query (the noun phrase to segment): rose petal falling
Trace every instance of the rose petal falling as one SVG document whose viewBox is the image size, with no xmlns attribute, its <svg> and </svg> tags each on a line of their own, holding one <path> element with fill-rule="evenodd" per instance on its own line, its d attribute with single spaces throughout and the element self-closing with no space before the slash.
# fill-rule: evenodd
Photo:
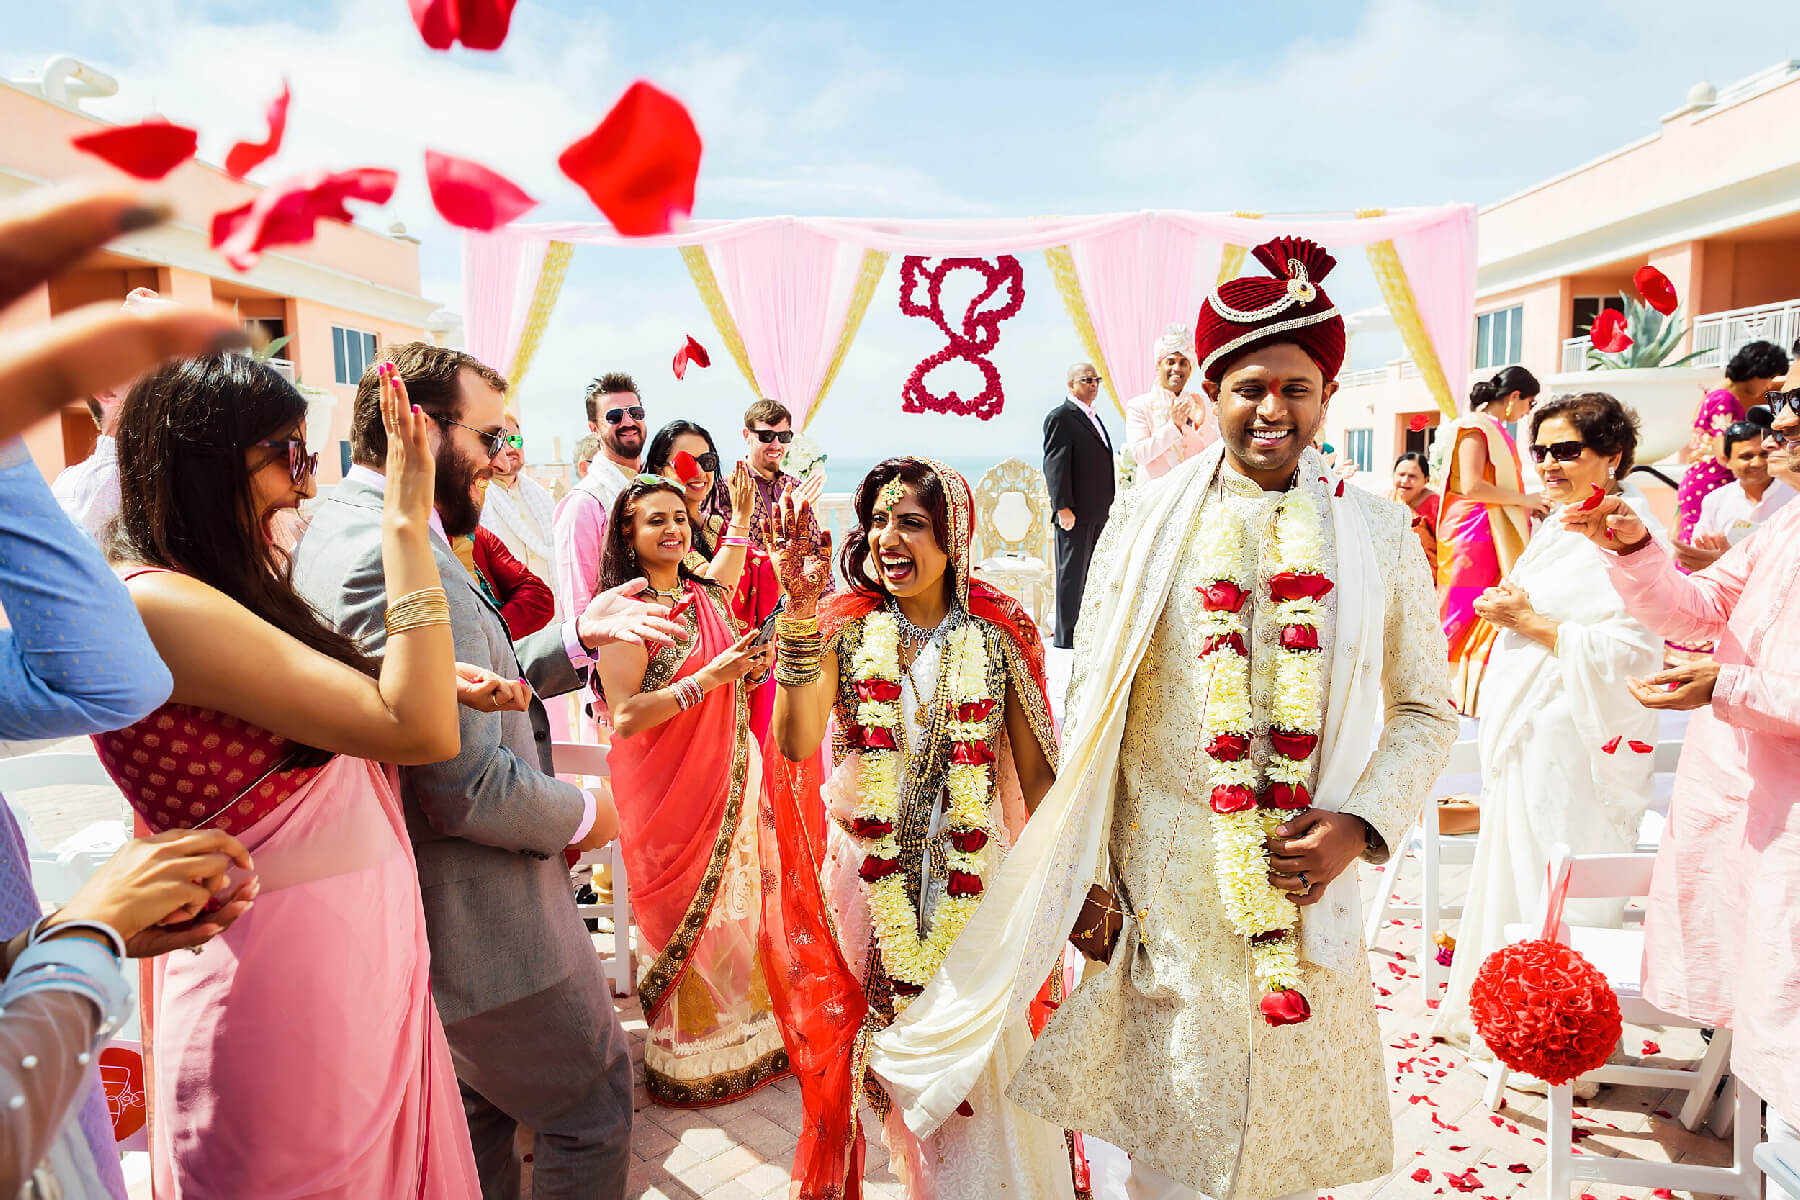
<svg viewBox="0 0 1800 1200">
<path fill-rule="evenodd" d="M 340 172 L 310 171 L 264 189 L 252 202 L 213 215 L 210 244 L 222 253 L 235 269 L 243 271 L 255 265 L 262 251 L 270 246 L 300 244 L 313 240 L 319 219 L 352 220 L 344 202 L 355 199 L 383 205 L 391 196 L 398 178 L 394 171 L 376 168 L 358 168 Z"/>
<path fill-rule="evenodd" d="M 1626 331 L 1626 319 L 1623 313 L 1615 309 L 1605 309 L 1598 316 L 1590 329 L 1590 340 L 1593 346 L 1602 353 L 1618 355 L 1633 344 L 1633 340 Z"/>
<path fill-rule="evenodd" d="M 690 335 L 674 357 L 673 364 L 674 374 L 678 380 L 684 379 L 687 367 L 690 363 L 702 368 L 708 368 L 710 364 L 710 356 L 702 344 Z"/>
<path fill-rule="evenodd" d="M 284 139 L 291 94 L 288 82 L 284 80 L 280 94 L 270 102 L 266 111 L 267 137 L 261 142 L 241 141 L 234 144 L 224 160 L 227 173 L 241 178 L 277 153 Z"/>
<path fill-rule="evenodd" d="M 435 50 L 447 50 L 459 40 L 467 49 L 495 51 L 503 44 L 509 31 L 511 16 L 517 0 L 409 0 L 409 7 L 416 26 L 426 44 Z"/>
<path fill-rule="evenodd" d="M 580 186 L 619 232 L 626 236 L 650 236 L 669 232 L 677 219 L 685 219 L 692 210 L 702 147 L 700 136 L 685 106 L 673 96 L 642 80 L 632 84 L 598 126 L 589 134 L 568 146 L 557 160 L 564 174 Z"/>
<path fill-rule="evenodd" d="M 1645 265 L 1634 274 L 1634 285 L 1640 297 L 1652 308 L 1664 316 L 1672 315 L 1679 305 L 1677 293 L 1672 283 L 1665 274 L 1653 266 Z"/>
<path fill-rule="evenodd" d="M 132 125 L 111 127 L 72 138 L 70 143 L 78 149 L 102 159 L 118 169 L 140 180 L 152 181 L 161 179 L 177 166 L 193 157 L 197 149 L 198 135 L 194 129 L 173 124 L 158 117 Z"/>
<path fill-rule="evenodd" d="M 510 223 L 536 206 L 538 202 L 503 176 L 476 162 L 427 149 L 425 153 L 427 182 L 434 205 L 447 222 L 460 228 L 488 232 Z"/>
</svg>

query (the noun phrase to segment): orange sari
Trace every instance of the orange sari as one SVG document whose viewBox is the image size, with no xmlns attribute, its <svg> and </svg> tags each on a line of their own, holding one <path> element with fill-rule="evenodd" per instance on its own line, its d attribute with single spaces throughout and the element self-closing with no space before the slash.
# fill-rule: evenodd
<svg viewBox="0 0 1800 1200">
<path fill-rule="evenodd" d="M 638 994 L 650 1030 L 645 1049 L 646 1084 L 652 1100 L 671 1107 L 704 1107 L 731 1102 L 788 1073 L 788 1059 L 758 956 L 761 872 L 753 801 L 761 788 L 761 758 L 749 738 L 748 686 L 716 687 L 696 706 L 632 737 L 613 736 L 609 760 L 621 823 L 621 843 L 631 884 L 631 904 L 644 952 Z M 694 624 L 689 642 L 660 651 L 650 659 L 641 690 L 655 690 L 699 671 L 737 637 L 720 590 L 691 581 L 686 584 Z"/>
</svg>

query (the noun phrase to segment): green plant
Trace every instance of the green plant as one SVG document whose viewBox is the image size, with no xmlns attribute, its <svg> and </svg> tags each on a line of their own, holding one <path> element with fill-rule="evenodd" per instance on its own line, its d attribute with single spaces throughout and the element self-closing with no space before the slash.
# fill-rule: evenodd
<svg viewBox="0 0 1800 1200">
<path fill-rule="evenodd" d="M 1680 309 L 1666 317 L 1641 301 L 1622 293 L 1627 331 L 1632 343 L 1617 354 L 1604 353 L 1590 344 L 1585 354 L 1588 369 L 1607 370 L 1681 366 L 1705 352 L 1697 349 L 1673 361 L 1666 361 L 1688 331 L 1682 322 Z"/>
<path fill-rule="evenodd" d="M 285 335 L 271 341 L 261 348 L 252 351 L 252 357 L 260 361 L 274 358 L 291 341 L 291 335 Z"/>
</svg>

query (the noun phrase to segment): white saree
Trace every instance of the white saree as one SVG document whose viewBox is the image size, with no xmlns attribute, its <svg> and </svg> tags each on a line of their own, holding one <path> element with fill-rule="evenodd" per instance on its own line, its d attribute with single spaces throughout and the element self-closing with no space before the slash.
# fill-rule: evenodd
<svg viewBox="0 0 1800 1200">
<path fill-rule="evenodd" d="M 1483 683 L 1481 829 L 1447 991 L 1433 1022 L 1432 1035 L 1460 1043 L 1470 1042 L 1469 992 L 1482 960 L 1505 943 L 1506 925 L 1534 920 L 1540 915 L 1551 849 L 1560 842 L 1579 853 L 1627 852 L 1635 848 L 1640 822 L 1652 796 L 1653 755 L 1633 751 L 1627 743 L 1655 744 L 1658 714 L 1639 705 L 1624 686 L 1626 677 L 1645 678 L 1661 669 L 1663 641 L 1628 614 L 1592 542 L 1563 528 L 1554 511 L 1539 526 L 1509 576 L 1537 612 L 1559 624 L 1555 650 L 1510 631 L 1501 631 Z M 1565 918 L 1576 925 L 1617 925 L 1622 917 L 1623 901 L 1569 901 Z M 1625 499 L 1656 536 L 1663 532 L 1641 495 L 1628 484 Z"/>
<path fill-rule="evenodd" d="M 1215 446 L 1122 501 L 1112 516 L 1083 612 L 1077 680 L 1071 689 L 1059 777 L 1021 835 L 972 921 L 925 992 L 894 1025 L 873 1039 L 870 1063 L 916 1133 L 927 1133 L 948 1118 L 996 1056 L 1016 1064 L 1015 1048 L 999 1046 L 1052 966 L 1078 915 L 1089 884 L 1104 879 L 1130 703 L 1149 654 L 1180 582 L 1188 545 L 1222 467 L 1223 447 Z M 1455 734 L 1442 672 L 1442 642 L 1422 564 L 1405 581 L 1418 595 L 1397 586 L 1382 556 L 1398 560 L 1409 524 L 1399 507 L 1359 493 L 1337 495 L 1320 458 L 1309 450 L 1302 462 L 1300 483 L 1326 502 L 1335 553 L 1336 615 L 1315 803 L 1321 808 L 1357 811 L 1391 842 L 1404 829 L 1421 793 Z M 1367 997 L 1354 872 L 1346 872 L 1302 918 L 1302 955 L 1307 964 L 1340 981 L 1332 991 Z M 1403 649 L 1432 657 L 1432 681 L 1402 702 L 1388 699 L 1389 726 L 1415 724 L 1430 735 L 1394 756 L 1413 760 L 1401 778 L 1373 779 L 1370 752 L 1395 654 Z M 1182 704 L 1181 696 L 1167 713 L 1136 712 L 1136 721 L 1168 721 L 1169 738 L 1192 737 L 1199 715 Z M 1419 611 L 1407 614 L 1427 643 L 1393 646 L 1401 594 Z M 1099 1117 L 1084 1121 L 1043 1114 L 1134 1149 Z M 1203 1174 L 1190 1159 L 1162 1156 L 1154 1165 L 1191 1179 Z M 1034 1062 L 1077 1004 L 1079 990 L 1040 1038 Z M 1135 935 L 1129 924 L 1113 962 L 1122 971 Z M 1219 1096 L 1242 1096 L 1249 1080 L 1221 1084 Z M 1329 1040 L 1332 1030 L 1302 1025 L 1310 1037 Z M 1218 907 L 1216 890 L 1191 902 Z M 1371 1039 L 1372 1070 L 1379 1076 L 1379 1051 Z M 1229 951 L 1247 962 L 1240 938 Z"/>
</svg>

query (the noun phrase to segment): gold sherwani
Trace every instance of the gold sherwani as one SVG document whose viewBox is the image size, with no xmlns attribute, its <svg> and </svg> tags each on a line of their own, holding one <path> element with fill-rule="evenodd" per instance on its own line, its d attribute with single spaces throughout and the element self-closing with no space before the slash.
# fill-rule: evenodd
<svg viewBox="0 0 1800 1200">
<path fill-rule="evenodd" d="M 1353 870 L 1302 918 L 1303 977 L 1312 1020 L 1278 1029 L 1263 1024 L 1244 942 L 1227 924 L 1215 879 L 1205 761 L 1200 752 L 1199 582 L 1189 550 L 1206 506 L 1227 502 L 1252 521 L 1245 566 L 1252 567 L 1274 501 L 1225 465 L 1217 446 L 1157 482 L 1120 498 L 1102 538 L 1078 633 L 1061 772 L 956 949 L 902 1022 L 877 1039 L 871 1063 L 917 1127 L 941 1120 L 965 1085 L 963 1061 L 982 1061 L 1004 1015 L 1021 1004 L 1033 972 L 1071 930 L 1089 882 L 1121 882 L 1129 907 L 1150 909 L 1146 922 L 1129 921 L 1109 966 L 1086 981 L 1053 1017 L 1010 1086 L 1013 1101 L 1054 1123 L 1103 1137 L 1166 1176 L 1222 1200 L 1256 1200 L 1358 1182 L 1391 1170 L 1391 1126 L 1373 997 L 1361 943 Z M 1406 509 L 1353 488 L 1339 499 L 1319 457 L 1305 453 L 1299 480 L 1324 509 L 1328 571 L 1337 582 L 1320 633 L 1330 670 L 1315 802 L 1366 819 L 1387 846 L 1399 843 L 1447 756 L 1458 726 L 1448 702 L 1445 646 L 1428 571 L 1416 552 Z M 1266 598 L 1251 614 L 1253 695 L 1265 713 L 1276 630 Z"/>
</svg>

